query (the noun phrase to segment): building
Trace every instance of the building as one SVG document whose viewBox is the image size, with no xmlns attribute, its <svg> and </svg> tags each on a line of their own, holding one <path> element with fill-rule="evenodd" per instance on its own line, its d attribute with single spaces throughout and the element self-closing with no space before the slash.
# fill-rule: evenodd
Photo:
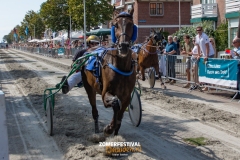
<svg viewBox="0 0 240 160">
<path fill-rule="evenodd" d="M 232 40 L 235 36 L 236 36 L 238 28 L 240 16 L 240 0 L 225 0 L 225 7 L 226 5 L 225 13 L 225 17 L 228 21 L 228 42 L 230 48 Z"/>
<path fill-rule="evenodd" d="M 163 28 L 163 31 L 168 33 L 171 34 L 177 31 L 180 27 L 191 26 L 190 20 L 191 18 L 191 10 L 192 0 L 154 0 L 156 1 L 150 0 L 112 0 L 111 4 L 115 4 L 117 10 L 118 9 L 121 13 L 121 11 L 125 11 L 131 9 L 132 5 L 134 5 L 134 22 L 138 27 L 138 37 L 137 42 L 141 42 L 140 43 L 144 41 L 146 36 L 149 36 L 152 28 L 157 29 Z M 179 13 L 179 8 L 181 12 Z"/>
<path fill-rule="evenodd" d="M 209 20 L 213 22 L 213 26 L 216 28 L 218 25 L 227 20 L 228 22 L 228 43 L 229 47 L 231 46 L 231 42 L 232 40 L 236 35 L 237 30 L 239 21 L 240 11 L 240 0 L 193 0 L 193 4 L 191 8 L 191 20 L 190 20 L 192 24 L 196 24 L 204 20 Z"/>
</svg>

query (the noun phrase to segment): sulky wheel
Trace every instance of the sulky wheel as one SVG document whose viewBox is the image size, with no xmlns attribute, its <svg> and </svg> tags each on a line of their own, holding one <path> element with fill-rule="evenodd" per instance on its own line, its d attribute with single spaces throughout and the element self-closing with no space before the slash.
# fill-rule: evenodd
<svg viewBox="0 0 240 160">
<path fill-rule="evenodd" d="M 151 67 L 148 72 L 148 78 L 149 76 L 148 81 L 151 89 L 152 88 L 155 86 L 155 69 L 152 67 Z"/>
<path fill-rule="evenodd" d="M 132 97 L 130 105 L 128 106 L 128 110 L 131 121 L 134 126 L 138 127 L 140 125 L 142 116 L 142 109 L 141 102 L 139 94 L 136 90 L 135 88 L 132 93 Z"/>
<path fill-rule="evenodd" d="M 135 91 L 136 89 L 141 96 L 141 86 L 138 80 L 135 82 Z"/>
<path fill-rule="evenodd" d="M 53 134 L 53 107 L 51 97 L 49 97 L 48 99 L 47 97 L 46 108 L 47 122 L 47 130 L 49 135 L 52 136 Z"/>
</svg>

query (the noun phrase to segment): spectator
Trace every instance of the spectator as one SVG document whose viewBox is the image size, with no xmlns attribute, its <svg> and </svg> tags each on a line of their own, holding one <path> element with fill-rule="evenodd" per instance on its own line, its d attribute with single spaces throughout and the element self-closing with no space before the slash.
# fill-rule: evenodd
<svg viewBox="0 0 240 160">
<path fill-rule="evenodd" d="M 201 56 L 200 54 L 201 52 L 204 59 L 204 61 L 207 61 L 208 58 L 214 58 L 214 50 L 212 45 L 209 40 L 209 38 L 203 31 L 202 27 L 200 26 L 199 25 L 196 29 L 197 33 L 198 33 L 195 38 L 196 41 L 195 42 L 198 48 L 198 60 Z M 203 90 L 202 88 L 203 91 L 207 91 L 208 89 L 206 86 Z"/>
<path fill-rule="evenodd" d="M 194 46 L 192 50 L 192 55 L 191 59 L 192 63 L 192 74 L 193 80 L 196 82 L 194 83 L 199 83 L 198 80 L 198 73 L 197 69 L 198 61 L 197 56 L 198 58 L 198 48 L 195 42 L 195 38 L 194 37 L 193 42 Z"/>
<path fill-rule="evenodd" d="M 101 46 L 105 46 L 106 45 L 105 41 L 102 41 L 101 44 Z"/>
<path fill-rule="evenodd" d="M 79 40 L 78 43 L 77 48 L 78 50 L 82 50 L 83 48 L 83 44 L 81 40 Z"/>
<path fill-rule="evenodd" d="M 70 46 L 71 48 L 70 39 L 68 37 L 65 43 L 65 47 L 66 53 L 67 58 L 69 58 L 70 54 Z"/>
<path fill-rule="evenodd" d="M 210 42 L 209 39 L 209 38 L 203 31 L 201 26 L 198 26 L 197 29 L 197 33 L 198 33 L 195 38 L 196 41 L 195 42 L 198 48 L 198 58 L 201 57 L 200 53 L 202 53 L 202 55 L 204 58 L 204 60 L 207 60 L 209 58 L 213 58 L 214 56 L 214 51 L 213 47 Z"/>
<path fill-rule="evenodd" d="M 164 50 L 164 54 L 168 55 L 167 56 L 168 66 L 168 76 L 172 78 L 175 78 L 176 77 L 175 70 L 175 61 L 176 57 L 173 55 L 176 55 L 177 47 L 175 43 L 173 42 L 173 38 L 172 36 L 168 36 L 168 42 L 165 49 Z M 170 78 L 167 82 L 166 80 L 166 83 L 169 83 L 172 84 L 177 82 L 174 80 L 170 80 Z"/>
<path fill-rule="evenodd" d="M 234 38 L 232 43 L 234 47 L 233 51 L 231 52 L 232 54 L 232 58 L 234 59 L 238 59 L 239 61 L 238 60 L 238 65 L 237 80 L 237 90 L 239 91 L 240 85 L 239 87 L 240 83 L 240 38 Z M 240 99 L 240 94 L 238 93 L 236 97 L 234 98 L 239 99 Z M 231 96 L 232 98 L 236 95 L 235 94 Z"/>
<path fill-rule="evenodd" d="M 191 75 L 190 71 L 191 67 L 191 57 L 189 56 L 192 56 L 192 52 L 193 46 L 192 42 L 190 41 L 190 37 L 189 35 L 185 35 L 184 38 L 184 43 L 185 41 L 183 48 L 183 52 L 182 50 L 181 54 L 187 56 L 186 62 L 186 66 L 187 82 L 188 80 L 187 84 L 184 85 L 183 88 L 187 88 L 191 86 L 190 85 L 189 81 L 191 81 Z"/>
<path fill-rule="evenodd" d="M 214 51 L 214 58 L 218 58 L 217 51 L 216 53 L 216 48 L 215 39 L 213 38 L 209 38 L 210 42 L 213 47 Z"/>
</svg>

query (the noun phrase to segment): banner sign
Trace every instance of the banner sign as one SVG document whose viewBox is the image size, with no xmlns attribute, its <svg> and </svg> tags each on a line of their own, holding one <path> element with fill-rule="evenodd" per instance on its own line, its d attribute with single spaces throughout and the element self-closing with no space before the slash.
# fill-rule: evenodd
<svg viewBox="0 0 240 160">
<path fill-rule="evenodd" d="M 26 25 L 25 32 L 26 36 L 28 36 L 29 30 L 27 26 Z"/>
<path fill-rule="evenodd" d="M 237 84 L 237 77 L 238 65 L 238 61 L 236 60 L 215 59 L 208 59 L 208 61 L 204 62 L 204 60 L 202 57 L 199 62 L 199 81 L 202 82 L 213 84 L 215 84 L 225 86 L 236 88 Z"/>
<path fill-rule="evenodd" d="M 58 51 L 58 55 L 64 55 L 65 49 L 63 48 L 59 48 Z"/>
</svg>

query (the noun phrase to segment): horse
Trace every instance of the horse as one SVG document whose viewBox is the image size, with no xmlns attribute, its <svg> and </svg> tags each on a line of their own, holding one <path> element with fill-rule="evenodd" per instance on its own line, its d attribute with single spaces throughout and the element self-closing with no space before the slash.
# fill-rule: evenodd
<svg viewBox="0 0 240 160">
<path fill-rule="evenodd" d="M 92 71 L 82 69 L 82 76 L 84 87 L 87 93 L 89 101 L 91 105 L 92 109 L 92 115 L 94 120 L 95 126 L 95 133 L 99 133 L 98 117 L 99 117 L 97 108 L 96 103 L 96 94 L 100 94 L 105 107 L 106 108 L 112 107 L 113 111 L 113 117 L 110 123 L 103 130 L 105 135 L 108 136 L 114 132 L 114 135 L 118 135 L 118 132 L 121 126 L 121 122 L 123 117 L 124 112 L 130 103 L 131 99 L 131 94 L 134 88 L 136 79 L 136 72 L 134 72 L 134 64 L 131 57 L 131 48 L 132 41 L 136 41 L 137 29 L 133 22 L 133 15 L 134 9 L 132 8 L 129 13 L 123 12 L 117 15 L 115 11 L 113 16 L 111 33 L 112 39 L 115 43 L 113 48 L 108 48 L 102 59 L 100 66 L 100 71 L 101 75 L 99 77 L 95 77 Z"/>
<path fill-rule="evenodd" d="M 138 74 L 140 70 L 141 72 L 141 78 L 144 82 L 145 80 L 145 69 L 147 68 L 154 67 L 155 70 L 161 83 L 161 86 L 165 89 L 166 87 L 163 82 L 161 76 L 162 75 L 160 71 L 159 73 L 159 64 L 158 51 L 159 53 L 158 47 L 161 48 L 163 48 L 157 44 L 162 41 L 163 38 L 162 29 L 159 30 L 159 32 L 157 32 L 153 29 L 150 35 L 147 39 L 143 44 L 139 51 L 138 58 L 137 62 L 138 62 L 137 70 Z M 163 43 L 159 43 L 161 44 Z"/>
</svg>

